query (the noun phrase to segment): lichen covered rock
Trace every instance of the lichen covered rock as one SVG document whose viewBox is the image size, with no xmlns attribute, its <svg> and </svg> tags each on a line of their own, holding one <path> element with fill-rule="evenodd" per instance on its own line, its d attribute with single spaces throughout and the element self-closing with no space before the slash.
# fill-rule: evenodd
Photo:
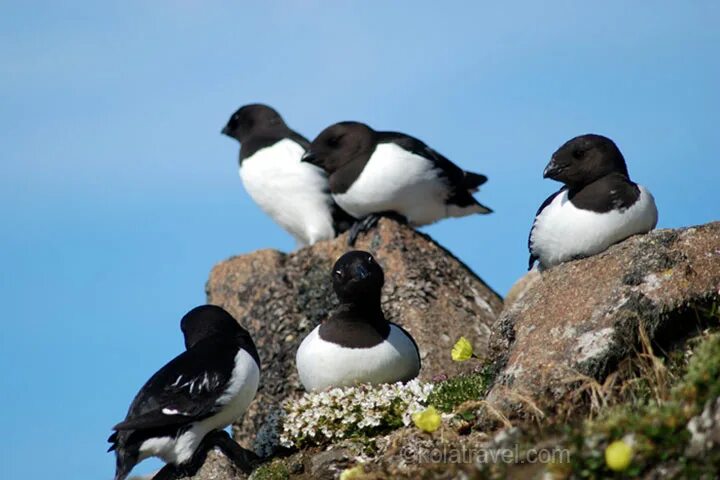
<svg viewBox="0 0 720 480">
<path fill-rule="evenodd" d="M 491 351 L 500 373 L 487 400 L 516 413 L 529 413 L 538 406 L 553 410 L 574 394 L 581 379 L 602 380 L 619 361 L 635 351 L 641 326 L 650 341 L 665 347 L 698 329 L 697 308 L 707 308 L 717 297 L 720 286 L 720 221 L 703 226 L 673 230 L 659 230 L 633 237 L 596 256 L 564 264 L 546 271 L 534 279 L 524 292 L 503 311 L 492 332 Z"/>
</svg>

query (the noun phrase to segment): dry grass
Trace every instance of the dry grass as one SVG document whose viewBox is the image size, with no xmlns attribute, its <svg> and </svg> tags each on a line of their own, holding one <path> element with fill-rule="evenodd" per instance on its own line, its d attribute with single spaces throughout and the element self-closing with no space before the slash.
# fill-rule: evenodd
<svg viewBox="0 0 720 480">
<path fill-rule="evenodd" d="M 513 425 L 506 415 L 504 415 L 500 408 L 489 401 L 485 400 L 478 400 L 476 401 L 468 401 L 461 405 L 462 409 L 458 409 L 458 411 L 466 411 L 473 409 L 487 413 L 488 416 L 497 420 L 506 428 L 511 428 Z"/>
<path fill-rule="evenodd" d="M 651 341 L 644 326 L 641 322 L 638 328 L 639 345 L 635 354 L 621 361 L 616 370 L 608 375 L 602 383 L 591 377 L 576 371 L 570 371 L 564 382 L 568 384 L 578 384 L 570 400 L 570 404 L 582 404 L 588 402 L 590 417 L 597 415 L 608 407 L 622 403 L 638 404 L 651 400 L 658 404 L 669 399 L 673 378 L 663 359 L 655 354 Z"/>
<path fill-rule="evenodd" d="M 528 396 L 520 394 L 515 391 L 510 391 L 510 397 L 516 400 L 527 407 L 528 412 L 538 423 L 545 418 L 545 413 L 541 410 L 537 404 L 533 399 Z"/>
</svg>

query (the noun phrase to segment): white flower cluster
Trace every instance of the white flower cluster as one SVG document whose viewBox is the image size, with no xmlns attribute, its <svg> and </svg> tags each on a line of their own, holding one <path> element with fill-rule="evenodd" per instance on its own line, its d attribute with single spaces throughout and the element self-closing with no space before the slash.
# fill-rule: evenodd
<svg viewBox="0 0 720 480">
<path fill-rule="evenodd" d="M 427 399 L 433 388 L 432 384 L 413 380 L 407 383 L 384 384 L 375 386 L 367 385 L 331 389 L 323 392 L 307 393 L 297 401 L 288 401 L 283 405 L 282 428 L 279 438 L 279 444 L 285 447 L 298 447 L 310 444 L 319 444 L 360 434 L 369 435 L 385 429 L 389 430 L 410 424 L 412 414 L 424 409 Z"/>
</svg>

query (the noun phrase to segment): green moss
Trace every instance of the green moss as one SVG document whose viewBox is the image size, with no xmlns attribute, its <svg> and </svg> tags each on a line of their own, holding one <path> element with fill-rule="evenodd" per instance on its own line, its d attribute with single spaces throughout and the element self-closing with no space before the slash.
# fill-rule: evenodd
<svg viewBox="0 0 720 480">
<path fill-rule="evenodd" d="M 462 375 L 438 383 L 428 398 L 428 404 L 432 405 L 442 412 L 450 412 L 454 411 L 456 407 L 467 401 L 483 399 L 491 382 L 491 373 L 489 369 L 485 367 L 481 372 L 472 374 Z"/>
<path fill-rule="evenodd" d="M 255 470 L 251 476 L 252 480 L 285 480 L 289 479 L 289 471 L 285 464 L 281 461 L 278 460 L 273 462 L 262 465 Z"/>
<path fill-rule="evenodd" d="M 673 396 L 682 401 L 693 401 L 697 404 L 703 403 L 720 395 L 720 332 L 709 337 L 699 345 L 689 363 L 686 375 L 683 382 L 674 389 Z"/>
</svg>

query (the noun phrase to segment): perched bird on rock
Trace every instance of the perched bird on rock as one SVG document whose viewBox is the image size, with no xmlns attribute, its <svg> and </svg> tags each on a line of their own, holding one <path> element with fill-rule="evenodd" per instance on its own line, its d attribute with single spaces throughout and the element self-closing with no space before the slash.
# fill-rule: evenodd
<svg viewBox="0 0 720 480">
<path fill-rule="evenodd" d="M 380 305 L 381 292 L 384 282 L 383 270 L 370 253 L 362 251 L 352 251 L 343 255 L 334 265 L 332 275 L 334 290 L 341 304 L 330 317 L 317 327 L 302 341 L 296 356 L 296 362 L 300 379 L 306 390 L 315 391 L 333 387 L 348 386 L 363 383 L 379 384 L 410 380 L 418 375 L 421 364 L 418 347 L 408 332 L 398 325 L 386 320 Z"/>
<path fill-rule="evenodd" d="M 380 216 L 392 216 L 415 227 L 430 224 L 447 217 L 460 217 L 476 213 L 486 214 L 492 211 L 478 202 L 472 195 L 488 179 L 483 175 L 465 171 L 418 139 L 402 133 L 375 131 L 367 125 L 357 122 L 340 122 L 327 128 L 314 139 L 302 161 L 322 167 L 329 175 L 330 190 L 335 201 L 342 208 L 360 221 L 356 222 L 351 230 L 349 241 L 352 245 L 360 232 L 367 231 L 374 226 Z"/>
<path fill-rule="evenodd" d="M 541 270 L 567 261 L 600 253 L 610 246 L 636 234 L 649 232 L 657 225 L 658 213 L 653 196 L 646 188 L 630 180 L 624 157 L 614 142 L 608 138 L 600 135 L 588 134 L 570 139 L 556 151 L 544 171 L 544 177 L 564 183 L 563 187 L 544 201 L 538 211 L 531 229 L 528 242 L 530 251 L 529 268 L 538 260 Z"/>
<path fill-rule="evenodd" d="M 210 304 L 192 309 L 181 319 L 181 328 L 185 341 L 186 350 L 168 363 L 153 375 L 140 390 L 131 404 L 125 420 L 112 427 L 115 431 L 108 440 L 116 455 L 116 480 L 124 480 L 137 463 L 149 457 L 159 457 L 168 464 L 153 478 L 168 479 L 192 474 L 201 466 L 208 449 L 217 446 L 243 469 L 248 469 L 243 450 L 222 430 L 242 416 L 257 392 L 260 374 L 260 364 L 256 348 L 248 332 L 238 324 L 234 318 L 222 308 Z"/>
<path fill-rule="evenodd" d="M 260 104 L 249 104 L 240 108 L 231 116 L 221 133 L 238 140 L 241 144 L 239 161 L 240 165 L 239 173 L 244 187 L 254 201 L 277 223 L 294 237 L 300 246 L 310 245 L 320 240 L 327 240 L 348 229 L 355 220 L 336 205 L 330 194 L 327 175 L 322 169 L 300 160 L 310 146 L 308 140 L 288 127 L 280 115 L 271 107 Z"/>
</svg>

